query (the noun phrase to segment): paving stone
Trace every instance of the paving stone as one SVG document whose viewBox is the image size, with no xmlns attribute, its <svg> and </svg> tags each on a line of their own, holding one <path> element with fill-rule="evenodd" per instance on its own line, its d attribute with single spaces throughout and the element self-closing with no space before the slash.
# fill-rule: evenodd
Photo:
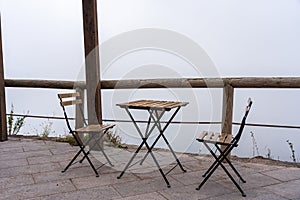
<svg viewBox="0 0 300 200">
<path fill-rule="evenodd" d="M 48 150 L 44 150 L 40 151 L 32 151 L 28 152 L 14 153 L 7 152 L 3 153 L 0 154 L 0 160 L 2 161 L 16 159 L 27 158 L 39 156 L 45 156 L 49 155 L 48 156 L 52 155 L 50 151 Z"/>
<path fill-rule="evenodd" d="M 5 189 L 0 190 L 1 196 L 0 194 L 0 199 L 21 199 L 39 197 L 39 196 L 55 194 L 63 192 L 68 192 L 77 190 L 76 189 L 69 180 L 67 181 L 63 181 L 51 182 L 43 184 L 35 184 L 31 185 L 21 186 Z"/>
<path fill-rule="evenodd" d="M 133 196 L 122 198 L 117 198 L 116 200 L 120 199 L 125 200 L 135 200 L 139 199 L 146 200 L 166 200 L 166 198 L 165 198 L 160 194 L 156 192 L 152 193 L 150 193 L 139 195 Z"/>
<path fill-rule="evenodd" d="M 276 170 L 266 172 L 262 172 L 265 174 L 279 180 L 284 181 L 288 181 L 298 179 L 300 179 L 300 168 L 295 168 L 291 167 L 289 168 L 283 168 Z"/>
<path fill-rule="evenodd" d="M 6 152 L 13 153 L 18 153 L 23 152 L 23 148 L 21 147 L 10 147 L 2 148 L 1 146 L 0 151 L 1 154 Z"/>
<path fill-rule="evenodd" d="M 242 169 L 244 168 L 248 168 L 254 170 L 256 172 L 266 172 L 275 170 L 285 168 L 281 166 L 272 165 L 268 165 L 257 163 L 240 163 Z"/>
<path fill-rule="evenodd" d="M 186 167 L 188 171 L 196 171 L 203 170 L 203 171 L 207 169 L 208 169 L 208 168 L 213 162 L 206 160 L 208 159 L 205 159 L 201 160 L 197 160 L 183 163 L 184 165 L 184 167 Z"/>
<path fill-rule="evenodd" d="M 121 179 L 117 179 L 117 175 L 118 177 L 119 173 L 114 173 L 112 174 L 102 174 L 98 177 L 94 176 L 89 176 L 78 178 L 76 178 L 72 179 L 73 184 L 79 189 L 89 188 L 103 186 L 117 184 L 122 184 L 126 183 L 126 184 L 133 181 L 138 181 L 139 179 L 135 176 L 131 174 L 126 174 L 126 176 L 124 175 Z"/>
<path fill-rule="evenodd" d="M 32 175 L 36 183 L 41 183 L 53 181 L 58 180 L 67 180 L 75 178 L 86 177 L 88 176 L 89 177 L 93 175 L 94 175 L 94 173 L 90 167 L 75 167 L 75 169 L 72 165 L 71 169 L 70 167 L 66 172 L 62 173 L 61 170 L 51 171 L 40 173 L 36 173 Z"/>
<path fill-rule="evenodd" d="M 261 188 L 263 189 L 256 189 L 250 190 L 246 192 L 247 197 L 243 197 L 240 192 L 236 192 L 223 195 L 215 197 L 209 198 L 206 200 L 222 200 L 226 199 L 243 200 L 247 199 L 254 200 L 285 200 L 289 199 L 274 193 L 270 193 L 268 190 Z"/>
<path fill-rule="evenodd" d="M 0 178 L 11 177 L 13 177 L 17 175 L 22 175 L 38 173 L 50 171 L 54 171 L 61 170 L 61 168 L 58 163 L 52 163 L 48 164 L 32 165 L 16 167 L 1 169 Z"/>
<path fill-rule="evenodd" d="M 0 169 L 2 169 L 14 167 L 24 166 L 28 165 L 28 163 L 26 159 L 16 159 L 12 160 L 7 160 L 4 162 L 2 162 L 0 161 L 1 162 L 0 167 Z"/>
<path fill-rule="evenodd" d="M 271 191 L 276 194 L 279 195 L 283 196 L 289 199 L 295 199 L 299 200 L 300 198 L 300 189 L 299 191 L 300 180 L 296 180 L 294 181 L 285 182 L 283 183 L 274 185 L 265 187 L 267 190 Z"/>
<path fill-rule="evenodd" d="M 62 200 L 60 199 L 69 200 L 81 199 L 84 200 L 107 200 L 111 199 L 120 198 L 120 196 L 116 191 L 115 189 L 109 186 L 103 186 L 105 187 L 97 188 L 93 188 L 75 191 L 76 192 L 67 192 L 53 195 L 47 196 L 43 196 L 42 200 Z"/>
<path fill-rule="evenodd" d="M 246 181 L 246 183 L 242 183 L 237 177 L 235 174 L 232 174 L 236 181 L 241 187 L 244 191 L 246 194 L 248 190 L 256 188 L 260 188 L 266 186 L 272 185 L 280 183 L 281 182 L 271 177 L 258 173 L 254 173 L 256 174 L 248 174 L 244 176 L 242 176 Z M 231 181 L 227 175 L 225 179 L 217 181 L 225 187 L 229 187 L 231 189 L 238 191 L 238 190 L 234 184 Z"/>
<path fill-rule="evenodd" d="M 68 144 L 32 139 L 15 138 L 1 144 L 0 149 L 0 199 L 29 199 L 33 200 L 48 199 L 137 199 L 211 199 L 244 199 L 240 193 L 220 167 L 212 176 L 199 192 L 194 189 L 204 180 L 201 176 L 215 160 L 210 157 L 201 155 L 176 154 L 188 172 L 182 173 L 178 165 L 167 177 L 172 187 L 168 189 L 150 155 L 142 167 L 138 164 L 127 171 L 121 179 L 116 179 L 120 172 L 131 157 L 134 149 L 127 150 L 105 146 L 106 152 L 112 159 L 115 168 L 105 165 L 98 170 L 100 177 L 96 178 L 92 169 L 86 160 L 81 164 L 76 164 L 70 167 L 66 173 L 60 173 L 79 149 Z M 300 181 L 300 168 L 290 168 L 281 166 L 241 162 L 233 160 L 234 165 L 246 180 L 247 184 L 241 184 L 247 195 L 247 199 L 300 199 L 299 189 Z M 160 162 L 166 162 L 164 170 L 166 172 L 174 165 L 174 159 L 169 152 L 156 150 L 155 154 Z M 107 162 L 101 152 L 93 153 L 89 156 L 96 167 Z M 142 158 L 144 154 L 139 154 L 134 162 Z"/>
<path fill-rule="evenodd" d="M 180 174 L 172 175 L 171 176 L 175 179 L 180 182 L 184 185 L 198 184 L 199 185 L 203 179 L 202 174 L 205 172 L 195 171 L 191 171 L 193 172 L 188 172 Z M 209 180 L 220 180 L 226 178 L 224 174 L 218 173 L 216 173 L 211 176 Z"/>
<path fill-rule="evenodd" d="M 202 190 L 198 190 L 194 189 L 199 185 L 193 185 L 182 187 L 174 187 L 160 191 L 158 192 L 161 194 L 166 198 L 169 199 L 184 199 L 195 200 L 218 196 L 224 194 L 231 193 L 232 191 L 213 181 L 209 182 L 200 189 Z"/>
<path fill-rule="evenodd" d="M 154 192 L 167 188 L 167 186 L 165 182 L 162 177 L 158 177 L 160 178 L 149 179 L 136 181 L 124 183 L 116 184 L 114 186 L 116 190 L 120 193 L 122 197 L 125 197 L 137 195 Z M 183 185 L 174 179 L 170 177 L 168 177 L 171 187 L 178 187 Z M 120 180 L 119 178 L 120 181 L 123 177 Z"/>
<path fill-rule="evenodd" d="M 0 178 L 0 189 L 8 188 L 13 187 L 24 185 L 27 185 L 34 184 L 34 181 L 32 175 L 19 175 L 14 177 Z"/>
<path fill-rule="evenodd" d="M 69 162 L 71 160 L 74 155 L 75 154 L 62 154 L 60 155 L 51 156 L 47 155 L 43 156 L 39 156 L 27 158 L 29 164 L 33 165 L 36 164 L 43 164 L 53 162 L 63 162 L 61 161 Z"/>
</svg>

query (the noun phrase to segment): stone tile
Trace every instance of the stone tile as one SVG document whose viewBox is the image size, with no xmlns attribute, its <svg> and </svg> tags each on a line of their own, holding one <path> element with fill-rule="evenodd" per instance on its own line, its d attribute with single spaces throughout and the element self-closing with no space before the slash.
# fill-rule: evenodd
<svg viewBox="0 0 300 200">
<path fill-rule="evenodd" d="M 27 185 L 34 184 L 34 181 L 31 175 L 17 175 L 19 176 L 4 178 L 0 178 L 0 190 L 6 188 L 14 187 L 23 185 Z"/>
<path fill-rule="evenodd" d="M 55 155 L 67 154 L 71 153 L 75 154 L 80 150 L 79 147 L 73 147 L 69 146 L 71 147 L 66 148 L 68 147 L 63 148 L 59 148 L 53 147 L 55 148 L 50 148 L 51 153 Z"/>
<path fill-rule="evenodd" d="M 300 198 L 300 189 L 299 191 L 300 180 L 296 180 L 294 181 L 290 181 L 279 184 L 274 185 L 265 187 L 268 190 L 278 195 L 280 195 L 286 198 L 291 199 L 295 199 L 299 200 Z"/>
<path fill-rule="evenodd" d="M 169 199 L 184 199 L 195 200 L 218 196 L 229 193 L 232 193 L 232 191 L 213 181 L 210 181 L 199 190 L 194 189 L 199 185 L 192 185 L 178 188 L 174 187 L 160 191 L 158 192 L 161 194 L 166 198 Z"/>
<path fill-rule="evenodd" d="M 22 166 L 18 167 L 14 167 L 10 168 L 2 169 L 0 174 L 0 178 L 10 177 L 14 177 L 17 175 L 25 175 L 44 172 L 50 171 L 54 171 L 61 170 L 61 168 L 58 163 L 49 163 L 51 164 L 34 165 Z"/>
<path fill-rule="evenodd" d="M 265 189 L 254 189 L 246 192 L 247 197 L 243 197 L 240 192 L 229 193 L 227 194 L 211 198 L 206 199 L 208 200 L 222 200 L 226 199 L 243 200 L 247 199 L 254 200 L 287 200 L 288 198 L 272 193 Z"/>
<path fill-rule="evenodd" d="M 48 150 L 43 150 L 41 151 L 32 151 L 28 152 L 14 153 L 10 153 L 8 152 L 0 154 L 0 160 L 2 161 L 16 159 L 28 158 L 32 157 L 43 156 L 50 156 L 52 155 L 50 151 Z"/>
<path fill-rule="evenodd" d="M 183 163 L 184 165 L 184 167 L 186 167 L 188 171 L 199 171 L 199 170 L 203 171 L 209 168 L 209 167 L 213 162 L 206 159 L 200 160 L 201 159 L 193 161 Z"/>
<path fill-rule="evenodd" d="M 241 163 L 239 164 L 243 167 L 241 168 L 247 168 L 255 171 L 256 172 L 266 172 L 275 170 L 285 168 L 281 166 L 272 165 L 268 165 L 257 163 Z"/>
<path fill-rule="evenodd" d="M 105 187 L 97 188 L 93 188 L 75 191 L 76 192 L 67 192 L 53 195 L 47 196 L 43 196 L 42 199 L 45 200 L 62 200 L 60 199 L 69 200 L 81 199 L 84 200 L 107 200 L 111 199 L 120 198 L 120 196 L 113 187 L 107 186 L 103 186 Z"/>
<path fill-rule="evenodd" d="M 279 180 L 283 181 L 287 181 L 291 180 L 300 179 L 300 168 L 295 168 L 292 167 L 288 168 L 283 168 L 276 170 L 265 172 L 262 173 L 265 174 Z"/>
<path fill-rule="evenodd" d="M 23 152 L 23 148 L 21 147 L 5 147 L 7 148 L 0 147 L 0 151 L 1 155 L 3 153 L 9 152 L 7 153 L 18 153 Z"/>
<path fill-rule="evenodd" d="M 74 155 L 72 154 L 60 154 L 62 155 L 48 156 L 50 155 L 43 156 L 39 156 L 27 158 L 29 164 L 33 165 L 36 164 L 43 164 L 53 162 L 61 162 L 63 161 L 68 162 L 72 159 Z"/>
<path fill-rule="evenodd" d="M 61 181 L 53 182 L 42 184 L 37 184 L 22 186 L 5 189 L 0 190 L 1 196 L 0 194 L 0 199 L 21 199 L 39 197 L 39 196 L 55 194 L 63 192 L 68 192 L 75 191 L 75 188 L 69 180 L 67 181 Z"/>
<path fill-rule="evenodd" d="M 114 173 L 112 174 L 102 174 L 98 177 L 94 176 L 89 176 L 78 178 L 76 178 L 72 179 L 73 184 L 79 189 L 89 188 L 117 184 L 122 184 L 126 183 L 126 184 L 133 181 L 138 181 L 139 179 L 135 176 L 131 174 L 127 174 L 122 177 L 121 179 L 117 179 L 117 175 L 118 177 L 119 173 Z"/>
<path fill-rule="evenodd" d="M 256 174 L 248 174 L 244 176 L 241 176 L 247 181 L 246 183 L 242 183 L 235 174 L 232 174 L 236 181 L 241 187 L 244 190 L 245 194 L 247 190 L 256 188 L 260 188 L 266 186 L 272 185 L 280 183 L 281 182 L 277 180 L 268 176 L 258 173 L 254 173 Z M 227 178 L 219 181 L 218 182 L 219 184 L 220 182 L 223 186 L 228 187 L 234 190 L 237 190 L 236 186 L 233 184 L 229 178 L 230 177 L 226 177 Z"/>
<path fill-rule="evenodd" d="M 89 177 L 94 175 L 94 173 L 91 167 L 75 167 L 71 166 L 66 172 L 62 173 L 62 168 L 61 170 L 51 171 L 40 173 L 36 173 L 32 175 L 36 183 L 41 183 L 53 181 L 62 180 L 67 180 L 75 178 L 85 177 Z"/>
<path fill-rule="evenodd" d="M 28 163 L 26 159 L 17 159 L 13 160 L 6 160 L 1 162 L 1 161 L 0 159 L 1 164 L 0 165 L 0 169 L 10 168 L 13 167 L 24 166 L 28 165 Z"/>
<path fill-rule="evenodd" d="M 136 181 L 124 183 L 116 184 L 114 186 L 117 191 L 122 195 L 120 196 L 126 197 L 144 194 L 147 193 L 156 192 L 164 189 L 168 187 L 162 177 L 158 177 L 160 178 L 149 179 Z M 171 187 L 178 187 L 183 185 L 170 177 L 168 177 Z M 123 177 L 120 180 L 119 178 L 120 181 Z"/>
<path fill-rule="evenodd" d="M 188 172 L 180 174 L 172 175 L 171 176 L 178 181 L 185 185 L 198 184 L 198 185 L 202 182 L 203 178 L 202 176 L 204 173 L 204 171 L 191 171 L 193 172 Z M 221 180 L 226 178 L 224 174 L 220 171 L 216 171 L 209 179 L 208 181 L 215 180 Z"/>
<path fill-rule="evenodd" d="M 135 200 L 139 199 L 146 200 L 166 200 L 166 198 L 165 198 L 160 194 L 156 192 L 154 192 L 152 193 L 143 194 L 139 195 L 133 196 L 122 198 L 117 198 L 116 200 L 120 199 L 125 200 Z"/>
</svg>

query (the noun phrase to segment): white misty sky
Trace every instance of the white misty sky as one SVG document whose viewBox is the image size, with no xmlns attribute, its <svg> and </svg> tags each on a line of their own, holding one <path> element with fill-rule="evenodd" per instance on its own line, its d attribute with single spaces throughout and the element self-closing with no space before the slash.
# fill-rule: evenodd
<svg viewBox="0 0 300 200">
<path fill-rule="evenodd" d="M 162 0 L 98 0 L 99 35 L 101 43 L 107 41 L 115 36 L 130 31 L 145 28 L 152 28 L 165 29 L 176 32 L 189 38 L 202 47 L 214 63 L 221 76 L 225 77 L 266 76 L 300 76 L 300 0 Z M 5 71 L 5 78 L 51 79 L 58 80 L 75 80 L 79 74 L 83 61 L 83 41 L 81 0 L 0 0 Z M 264 89 L 242 90 L 236 89 L 235 94 L 235 100 L 234 121 L 239 121 L 247 98 L 251 96 L 255 102 L 248 122 L 299 125 L 299 90 L 276 90 Z M 7 112 L 14 103 L 16 113 L 25 113 L 61 116 L 61 110 L 57 103 L 56 90 L 9 89 L 7 91 Z M 287 138 L 294 143 L 297 153 L 299 148 L 299 130 L 258 128 L 248 127 L 243 141 L 241 155 L 251 155 L 251 139 L 248 132 L 254 131 L 260 146 L 261 155 L 270 147 L 275 158 L 279 157 L 289 160 L 289 152 L 284 155 L 280 154 L 289 150 L 286 142 Z M 208 97 L 203 95 L 203 91 L 196 90 L 201 101 L 190 103 L 199 104 L 200 111 L 198 120 L 210 121 L 212 115 L 217 116 L 215 120 L 220 120 L 221 109 L 210 110 L 211 105 L 207 106 L 203 101 L 209 101 Z M 137 53 L 125 58 L 114 66 L 116 78 L 125 70 L 117 67 L 128 66 L 141 54 Z M 103 108 L 105 117 L 111 118 L 111 108 L 115 108 L 111 93 L 104 91 L 104 105 L 110 105 Z M 27 120 L 25 132 L 34 133 L 42 127 L 44 122 Z M 54 126 L 57 135 L 63 134 L 62 128 L 66 125 L 55 121 Z M 221 88 L 217 92 L 219 98 L 215 101 L 221 105 Z M 184 63 L 178 60 L 174 60 L 181 68 L 184 72 Z M 185 131 L 191 135 L 185 139 L 193 138 L 194 132 Z M 163 57 L 154 53 L 151 55 L 158 59 Z M 272 139 L 272 143 L 265 141 L 266 136 Z M 194 109 L 191 105 L 186 108 L 187 112 Z M 170 55 L 164 55 L 164 59 L 168 59 Z M 32 95 L 40 97 L 32 99 Z M 278 144 L 283 147 L 278 149 Z M 125 65 L 121 61 L 126 61 Z"/>
<path fill-rule="evenodd" d="M 129 31 L 142 28 L 159 28 L 171 30 L 184 35 L 198 43 L 207 53 L 211 58 L 222 76 L 300 76 L 300 63 L 299 55 L 300 49 L 300 0 L 294 0 L 189 0 L 102 0 L 98 2 L 100 36 L 101 42 L 105 41 L 119 34 Z M 81 0 L 0 0 L 0 9 L 2 18 L 5 64 L 5 78 L 76 79 L 83 60 L 82 21 Z"/>
</svg>

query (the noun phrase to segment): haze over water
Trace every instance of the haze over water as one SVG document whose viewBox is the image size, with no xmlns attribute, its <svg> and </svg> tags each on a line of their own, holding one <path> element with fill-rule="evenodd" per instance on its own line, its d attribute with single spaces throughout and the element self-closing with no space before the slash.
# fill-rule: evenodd
<svg viewBox="0 0 300 200">
<path fill-rule="evenodd" d="M 173 31 L 185 36 L 199 45 L 212 60 L 221 77 L 270 77 L 274 76 L 295 77 L 300 75 L 300 61 L 299 57 L 300 47 L 300 4 L 298 0 L 285 1 L 281 0 L 248 0 L 244 1 L 230 0 L 223 1 L 219 0 L 193 0 L 184 2 L 177 0 L 156 1 L 138 0 L 125 1 L 121 0 L 98 1 L 99 31 L 100 42 L 104 43 L 115 36 L 129 31 L 146 28 L 153 28 Z M 44 1 L 32 0 L 0 0 L 0 8 L 2 24 L 5 72 L 5 78 L 20 79 L 34 79 L 77 80 L 83 65 L 83 42 L 81 0 L 48 0 Z M 296 89 L 236 89 L 234 103 L 234 121 L 239 122 L 243 114 L 248 96 L 255 101 L 247 122 L 251 123 L 275 124 L 284 125 L 299 125 L 299 103 L 300 91 Z M 112 65 L 109 71 L 101 73 L 102 79 L 122 79 L 125 73 L 132 70 L 138 72 L 127 77 L 138 78 L 151 78 L 163 74 L 166 79 L 167 73 L 161 73 L 163 65 L 173 70 L 182 77 L 196 77 L 194 71 L 183 61 L 168 54 L 159 52 L 137 52 L 127 56 Z M 250 127 L 246 127 L 240 146 L 235 153 L 241 156 L 253 156 L 253 146 L 250 131 L 254 133 L 260 156 L 266 156 L 271 149 L 271 156 L 275 159 L 290 160 L 291 152 L 286 141 L 290 141 L 294 144 L 297 160 L 300 156 L 300 129 L 282 129 Z M 27 113 L 37 115 L 62 116 L 56 94 L 65 90 L 54 90 L 6 88 L 7 113 L 12 103 L 15 108 L 15 113 Z M 222 89 L 209 90 L 214 94 L 214 108 L 212 113 L 210 93 L 205 89 L 191 89 L 187 91 L 178 91 L 182 94 L 181 99 L 191 101 L 190 105 L 182 110 L 188 113 L 196 106 L 199 110 L 198 116 L 190 116 L 186 115 L 181 119 L 179 115 L 177 120 L 188 121 L 220 121 L 221 117 Z M 221 127 L 217 126 L 210 127 L 203 125 L 191 126 L 183 125 L 174 140 L 174 146 L 177 151 L 199 152 L 199 145 L 193 140 L 199 131 L 209 128 L 217 131 Z M 103 112 L 104 118 L 110 119 L 114 117 L 115 103 L 120 103 L 113 91 L 103 91 Z M 28 118 L 24 127 L 20 132 L 33 134 L 40 133 L 48 121 L 44 119 L 32 119 Z M 140 93 L 134 93 L 131 97 L 140 98 L 156 98 L 173 99 L 172 94 L 161 90 L 147 90 Z M 53 135 L 64 135 L 66 127 L 63 121 L 54 120 L 52 126 Z M 137 141 L 137 137 L 122 134 L 123 142 L 132 143 Z M 168 129 L 171 138 L 172 133 L 177 131 L 179 125 L 173 125 Z M 195 101 L 189 98 L 190 93 L 196 93 Z M 148 70 L 143 77 L 139 70 Z M 177 140 L 187 145 L 175 144 Z M 130 130 L 130 124 L 121 126 L 127 126 Z M 239 127 L 234 126 L 234 132 Z M 177 74 L 171 74 L 171 78 Z M 127 117 L 124 112 L 123 118 Z"/>
</svg>

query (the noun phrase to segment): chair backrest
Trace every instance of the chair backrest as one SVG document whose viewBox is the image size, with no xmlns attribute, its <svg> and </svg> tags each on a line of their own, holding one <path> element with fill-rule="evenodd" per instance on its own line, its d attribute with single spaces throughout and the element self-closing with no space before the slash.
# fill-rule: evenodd
<svg viewBox="0 0 300 200">
<path fill-rule="evenodd" d="M 80 94 L 79 92 L 75 92 L 73 93 L 68 93 L 58 94 L 58 99 L 59 97 L 61 108 L 62 106 L 63 111 L 67 126 L 70 132 L 72 132 L 72 128 L 70 124 L 66 109 L 65 107 L 68 106 L 77 105 L 81 105 L 79 106 L 80 112 L 80 114 L 82 118 L 85 125 L 86 125 L 86 123 L 84 119 L 84 115 L 83 113 L 82 106 L 81 106 L 83 103 L 82 99 L 80 98 Z"/>
<path fill-rule="evenodd" d="M 246 120 L 249 112 L 251 108 L 253 102 L 252 101 L 250 97 L 248 100 L 248 105 L 247 105 L 245 113 L 242 119 L 242 121 L 239 129 L 237 134 L 236 135 L 232 140 L 232 143 L 236 145 L 237 145 L 240 139 L 245 126 Z"/>
</svg>

